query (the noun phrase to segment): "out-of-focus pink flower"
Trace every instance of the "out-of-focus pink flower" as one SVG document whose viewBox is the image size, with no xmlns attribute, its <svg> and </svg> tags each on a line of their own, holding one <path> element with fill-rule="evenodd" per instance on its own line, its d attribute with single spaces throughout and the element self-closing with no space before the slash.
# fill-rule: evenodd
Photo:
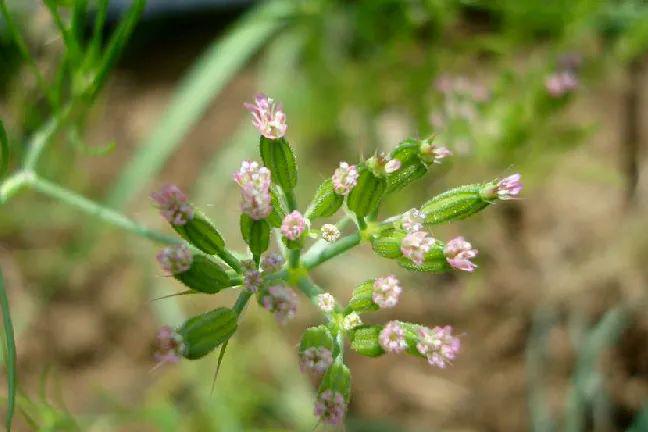
<svg viewBox="0 0 648 432">
<path fill-rule="evenodd" d="M 496 190 L 496 193 L 499 199 L 505 200 L 517 198 L 523 187 L 523 185 L 521 182 L 521 176 L 518 172 L 505 178 L 498 182 Z"/>
<path fill-rule="evenodd" d="M 174 364 L 180 361 L 184 348 L 184 344 L 181 336 L 176 333 L 170 326 L 162 326 L 157 335 L 157 349 L 154 355 L 154 358 L 159 365 L 166 364 Z"/>
<path fill-rule="evenodd" d="M 408 234 L 401 242 L 401 252 L 414 263 L 417 265 L 422 265 L 425 259 L 426 254 L 434 244 L 436 240 L 424 231 L 416 231 Z"/>
<path fill-rule="evenodd" d="M 191 266 L 193 259 L 192 251 L 184 244 L 179 244 L 166 247 L 159 251 L 156 257 L 160 266 L 167 275 L 173 275 L 187 271 Z"/>
<path fill-rule="evenodd" d="M 402 215 L 401 220 L 402 227 L 408 232 L 415 232 L 423 230 L 423 224 L 425 220 L 426 215 L 423 211 L 416 209 L 411 209 Z"/>
<path fill-rule="evenodd" d="M 268 288 L 268 293 L 263 297 L 262 302 L 265 309 L 275 314 L 277 321 L 284 324 L 295 316 L 296 312 L 298 299 L 296 293 L 291 289 L 282 285 L 276 285 Z"/>
<path fill-rule="evenodd" d="M 379 334 L 379 343 L 384 350 L 389 353 L 393 353 L 397 354 L 403 352 L 407 347 L 404 330 L 398 321 L 389 321 Z"/>
<path fill-rule="evenodd" d="M 454 268 L 460 270 L 471 272 L 475 270 L 478 267 L 470 260 L 478 255 L 478 249 L 473 249 L 471 244 L 465 240 L 463 236 L 461 236 L 454 238 L 447 243 L 444 248 L 444 254 L 448 263 Z"/>
<path fill-rule="evenodd" d="M 389 174 L 394 172 L 400 169 L 401 165 L 401 164 L 400 160 L 396 159 L 392 159 L 388 161 L 387 161 L 384 168 L 386 173 Z"/>
<path fill-rule="evenodd" d="M 270 192 L 271 174 L 270 170 L 262 166 L 257 161 L 243 161 L 239 170 L 233 174 L 233 179 L 241 187 L 241 211 L 247 214 L 253 219 L 258 220 L 266 218 L 272 210 Z"/>
<path fill-rule="evenodd" d="M 155 206 L 159 209 L 161 214 L 167 221 L 173 225 L 183 225 L 193 218 L 194 211 L 192 206 L 188 203 L 187 196 L 175 185 L 172 184 L 163 186 L 159 192 L 154 192 L 150 195 L 151 199 L 155 202 Z"/>
<path fill-rule="evenodd" d="M 452 326 L 446 326 L 444 327 L 435 327 L 432 329 L 425 327 L 420 327 L 418 331 L 419 340 L 417 344 L 417 351 L 426 357 L 429 364 L 440 368 L 444 368 L 454 360 L 460 349 L 460 339 L 452 334 Z"/>
<path fill-rule="evenodd" d="M 284 263 L 284 258 L 281 254 L 275 253 L 269 253 L 264 256 L 261 263 L 261 267 L 264 272 L 272 273 L 280 270 Z"/>
<path fill-rule="evenodd" d="M 402 289 L 399 280 L 393 275 L 389 275 L 384 277 L 379 277 L 375 279 L 373 286 L 372 298 L 373 302 L 381 308 L 391 308 L 397 305 Z"/>
<path fill-rule="evenodd" d="M 545 79 L 545 87 L 546 89 L 552 97 L 557 98 L 561 97 L 568 93 L 575 91 L 579 85 L 578 78 L 571 71 L 560 71 L 552 74 Z"/>
<path fill-rule="evenodd" d="M 332 312 L 335 308 L 336 304 L 335 298 L 329 293 L 321 293 L 316 298 L 317 306 L 324 312 L 328 313 Z"/>
<path fill-rule="evenodd" d="M 300 369 L 304 372 L 309 371 L 314 372 L 319 375 L 323 374 L 333 362 L 332 352 L 323 346 L 320 347 L 309 347 L 300 354 Z"/>
<path fill-rule="evenodd" d="M 256 264 L 252 261 L 247 261 L 242 264 L 244 264 L 245 270 L 243 280 L 244 287 L 250 291 L 256 293 L 263 283 L 261 272 L 257 269 Z"/>
<path fill-rule="evenodd" d="M 345 415 L 347 406 L 344 398 L 342 394 L 338 392 L 330 390 L 326 390 L 319 395 L 315 404 L 315 414 L 323 423 L 334 425 L 339 425 L 342 421 Z"/>
<path fill-rule="evenodd" d="M 252 114 L 254 126 L 259 130 L 260 134 L 269 139 L 277 139 L 282 138 L 285 134 L 287 129 L 286 116 L 281 106 L 272 99 L 264 94 L 258 94 L 255 98 L 255 103 L 245 103 L 244 106 Z"/>
<path fill-rule="evenodd" d="M 350 165 L 346 162 L 340 162 L 339 167 L 335 171 L 332 177 L 333 186 L 335 191 L 338 195 L 348 195 L 357 183 L 359 175 L 356 165 Z"/>
<path fill-rule="evenodd" d="M 290 240 L 295 240 L 299 239 L 307 228 L 308 228 L 309 222 L 299 211 L 295 210 L 294 211 L 285 216 L 282 223 L 281 227 L 281 231 L 284 237 Z"/>
</svg>

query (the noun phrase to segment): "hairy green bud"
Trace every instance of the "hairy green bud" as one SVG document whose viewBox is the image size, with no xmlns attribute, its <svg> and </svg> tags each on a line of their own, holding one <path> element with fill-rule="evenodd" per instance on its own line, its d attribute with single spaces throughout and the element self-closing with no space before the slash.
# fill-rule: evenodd
<svg viewBox="0 0 648 432">
<path fill-rule="evenodd" d="M 198 359 L 208 354 L 220 345 L 228 340 L 235 333 L 237 326 L 237 314 L 230 309 L 222 307 L 206 313 L 190 318 L 179 328 L 177 332 L 182 338 L 184 344 L 184 348 L 182 354 L 185 358 L 192 360 Z"/>
</svg>

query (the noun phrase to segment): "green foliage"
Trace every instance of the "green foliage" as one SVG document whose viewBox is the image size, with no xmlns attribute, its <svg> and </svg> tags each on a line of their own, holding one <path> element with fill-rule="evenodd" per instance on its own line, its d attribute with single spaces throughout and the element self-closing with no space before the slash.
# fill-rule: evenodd
<svg viewBox="0 0 648 432">
<path fill-rule="evenodd" d="M 3 349 L 5 366 L 7 373 L 7 405 L 5 419 L 5 428 L 10 431 L 12 426 L 15 407 L 16 389 L 16 351 L 13 326 L 10 313 L 10 307 L 7 294 L 5 289 L 3 276 L 0 270 L 0 307 L 2 312 L 3 328 Z"/>
</svg>

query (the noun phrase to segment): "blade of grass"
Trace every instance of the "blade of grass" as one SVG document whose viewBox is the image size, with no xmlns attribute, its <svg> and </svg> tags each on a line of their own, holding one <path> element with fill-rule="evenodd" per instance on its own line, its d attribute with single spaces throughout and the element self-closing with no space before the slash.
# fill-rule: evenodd
<svg viewBox="0 0 648 432">
<path fill-rule="evenodd" d="M 0 271 L 0 307 L 2 311 L 2 315 L 6 354 L 5 361 L 7 373 L 7 408 L 5 424 L 7 431 L 11 431 L 15 407 L 16 387 L 16 352 L 13 327 L 10 314 L 9 301 L 4 286 L 4 282 L 1 270 Z"/>
<path fill-rule="evenodd" d="M 109 194 L 108 204 L 116 208 L 122 208 L 135 196 L 140 193 L 150 179 L 157 173 L 180 144 L 187 131 L 199 120 L 211 102 L 232 78 L 248 61 L 252 56 L 283 23 L 283 18 L 294 8 L 293 3 L 283 0 L 267 1 L 243 17 L 234 28 L 208 48 L 182 80 L 167 110 L 154 128 L 152 133 L 142 142 L 137 152 L 127 165 Z"/>
<path fill-rule="evenodd" d="M 7 173 L 9 161 L 9 148 L 8 141 L 6 133 L 3 122 L 0 119 L 0 179 L 2 179 L 5 175 Z"/>
<path fill-rule="evenodd" d="M 86 56 L 85 63 L 93 63 L 99 55 L 103 39 L 103 33 L 107 15 L 109 0 L 98 0 L 97 3 L 95 13 L 95 19 L 93 29 L 92 37 L 89 43 Z M 83 65 L 87 67 L 87 64 Z"/>
</svg>

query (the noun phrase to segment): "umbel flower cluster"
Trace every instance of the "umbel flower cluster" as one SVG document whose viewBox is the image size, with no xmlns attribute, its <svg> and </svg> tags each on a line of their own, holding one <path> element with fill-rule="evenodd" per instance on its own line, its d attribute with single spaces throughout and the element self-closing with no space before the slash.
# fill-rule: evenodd
<svg viewBox="0 0 648 432">
<path fill-rule="evenodd" d="M 377 325 L 363 323 L 363 315 L 382 309 L 395 308 L 406 291 L 396 275 L 387 274 L 359 283 L 349 299 L 337 299 L 310 279 L 310 270 L 362 243 L 367 243 L 378 256 L 395 261 L 407 270 L 423 272 L 476 271 L 477 249 L 462 236 L 442 241 L 432 233 L 436 225 L 466 218 L 497 202 L 517 198 L 522 188 L 519 173 L 484 183 L 462 186 L 433 197 L 419 207 L 383 220 L 377 218 L 381 202 L 388 194 L 397 193 L 410 183 L 421 178 L 451 154 L 450 150 L 435 145 L 432 139 L 408 139 L 400 143 L 388 154 L 380 153 L 358 163 L 341 162 L 319 187 L 303 213 L 299 208 L 294 192 L 298 176 L 294 153 L 286 139 L 286 116 L 280 105 L 266 95 L 258 95 L 254 103 L 244 105 L 252 114 L 254 126 L 260 131 L 260 161 L 244 161 L 232 177 L 240 189 L 240 231 L 250 251 L 240 256 L 232 252 L 219 232 L 176 186 L 167 186 L 151 196 L 161 213 L 181 238 L 178 244 L 164 248 L 157 257 L 163 271 L 185 285 L 193 293 L 215 294 L 227 288 L 237 289 L 240 295 L 232 308 L 221 307 L 191 318 L 175 329 L 165 326 L 158 335 L 158 363 L 175 363 L 183 358 L 197 360 L 221 346 L 221 354 L 236 331 L 243 310 L 252 297 L 282 324 L 296 316 L 300 291 L 321 311 L 324 319 L 321 324 L 305 330 L 298 347 L 301 370 L 320 381 L 313 412 L 324 423 L 336 425 L 343 421 L 350 399 L 351 374 L 344 361 L 346 344 L 358 354 L 371 357 L 387 354 L 417 356 L 438 369 L 450 365 L 459 353 L 461 343 L 450 325 L 433 326 L 396 320 Z M 282 239 L 281 253 L 269 252 L 271 230 L 278 230 Z M 347 214 L 336 224 L 317 225 L 318 219 L 335 216 L 340 210 Z M 355 223 L 352 232 L 342 237 L 341 230 L 350 219 Z"/>
</svg>

